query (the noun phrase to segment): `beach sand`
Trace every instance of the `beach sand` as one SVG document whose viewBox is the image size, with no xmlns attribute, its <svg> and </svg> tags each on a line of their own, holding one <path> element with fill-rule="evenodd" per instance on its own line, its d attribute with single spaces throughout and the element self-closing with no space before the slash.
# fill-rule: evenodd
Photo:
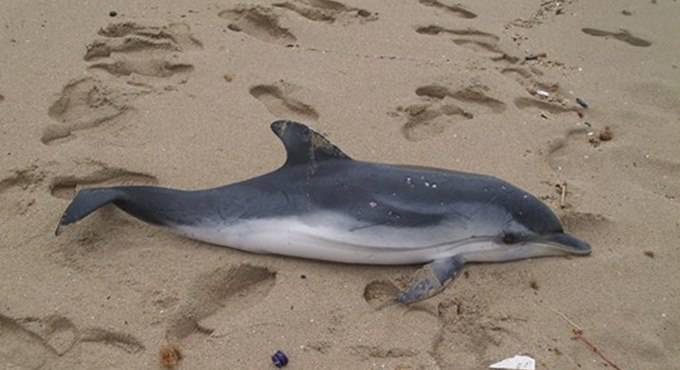
<svg viewBox="0 0 680 370">
<path fill-rule="evenodd" d="M 292 369 L 483 369 L 504 358 L 524 353 L 536 359 L 537 369 L 680 369 L 680 72 L 679 3 L 672 1 L 448 1 L 443 0 L 373 1 L 287 0 L 241 4 L 231 1 L 132 1 L 76 3 L 16 0 L 0 6 L 0 369 L 161 369 L 161 350 L 168 365 L 181 369 L 268 369 L 275 350 L 286 351 Z M 79 188 L 123 184 L 152 184 L 185 189 L 210 188 L 268 172 L 284 162 L 284 150 L 268 126 L 275 118 L 301 120 L 322 133 L 352 157 L 364 160 L 430 166 L 490 174 L 506 179 L 545 200 L 561 217 L 568 231 L 592 243 L 593 255 L 585 258 L 545 258 L 501 264 L 472 265 L 440 295 L 412 306 L 380 306 L 394 285 L 403 287 L 418 266 L 384 267 L 354 266 L 251 254 L 189 240 L 138 221 L 110 206 L 54 236 L 59 217 Z"/>
</svg>

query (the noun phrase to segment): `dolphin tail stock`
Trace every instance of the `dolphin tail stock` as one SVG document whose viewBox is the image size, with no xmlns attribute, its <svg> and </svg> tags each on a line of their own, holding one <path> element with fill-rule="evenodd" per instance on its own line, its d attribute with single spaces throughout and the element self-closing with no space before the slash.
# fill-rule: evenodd
<svg viewBox="0 0 680 370">
<path fill-rule="evenodd" d="M 116 186 L 118 187 L 94 188 L 80 190 L 62 216 L 55 233 L 59 235 L 61 226 L 72 224 L 84 218 L 101 207 L 111 203 L 128 214 L 140 220 L 153 225 L 162 226 L 167 226 L 187 224 L 194 224 L 202 220 L 209 214 L 214 212 L 215 199 L 204 192 L 194 192 L 151 186 Z"/>
<path fill-rule="evenodd" d="M 93 188 L 80 190 L 64 212 L 55 231 L 55 235 L 61 234 L 61 227 L 67 225 L 72 224 L 84 218 L 96 210 L 102 207 L 125 197 L 125 192 L 118 188 L 113 187 L 109 188 Z"/>
</svg>

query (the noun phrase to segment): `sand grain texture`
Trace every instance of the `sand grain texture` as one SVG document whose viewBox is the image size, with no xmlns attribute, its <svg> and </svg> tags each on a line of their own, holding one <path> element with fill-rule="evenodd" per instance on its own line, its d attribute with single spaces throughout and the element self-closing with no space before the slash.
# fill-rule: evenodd
<svg viewBox="0 0 680 370">
<path fill-rule="evenodd" d="M 605 361 L 581 339 L 574 339 L 573 324 L 583 330 L 581 335 L 620 369 L 672 369 L 680 363 L 680 147 L 680 39 L 676 38 L 680 4 L 672 1 L 477 1 L 413 0 L 396 2 L 332 0 L 124 2 L 93 1 L 76 5 L 46 1 L 3 1 L 0 13 L 0 281 L 0 369 L 161 369 L 162 348 L 173 348 L 170 364 L 181 369 L 266 369 L 275 350 L 286 350 L 295 369 L 478 369 L 521 352 L 535 357 L 539 369 L 605 369 Z M 568 230 L 593 244 L 593 255 L 587 258 L 531 260 L 505 264 L 472 265 L 439 296 L 410 308 L 384 304 L 414 271 L 415 267 L 360 267 L 249 254 L 187 240 L 137 221 L 113 208 L 103 209 L 55 237 L 53 231 L 62 212 L 78 188 L 124 184 L 157 185 L 189 189 L 213 187 L 267 172 L 284 162 L 284 150 L 269 129 L 269 122 L 286 117 L 309 123 L 354 158 L 456 169 L 498 175 L 541 197 L 560 214 Z M 587 109 L 575 102 L 578 96 L 588 103 Z"/>
</svg>

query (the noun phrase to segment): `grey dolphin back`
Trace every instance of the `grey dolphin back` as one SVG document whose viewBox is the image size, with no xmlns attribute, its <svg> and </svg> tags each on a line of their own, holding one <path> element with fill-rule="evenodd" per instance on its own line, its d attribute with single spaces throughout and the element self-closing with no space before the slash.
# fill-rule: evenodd
<svg viewBox="0 0 680 370">
<path fill-rule="evenodd" d="M 215 215 L 224 212 L 229 205 L 223 204 L 226 199 L 238 203 L 250 197 L 251 193 L 247 188 L 228 185 L 221 188 L 204 191 L 185 191 L 149 186 L 128 186 L 84 189 L 79 192 L 65 211 L 55 232 L 58 236 L 61 226 L 74 223 L 86 217 L 93 212 L 109 204 L 113 204 L 127 213 L 147 223 L 163 226 L 188 225 L 197 224 L 208 219 L 216 219 Z M 297 122 L 281 120 L 271 123 L 271 129 L 279 138 L 287 151 L 287 160 L 284 168 L 296 167 L 303 168 L 307 176 L 315 174 L 321 162 L 331 160 L 352 160 L 347 155 L 320 134 Z M 259 182 L 270 188 L 276 188 L 278 184 L 266 184 L 266 174 Z M 232 194 L 239 196 L 230 197 L 226 195 Z M 228 213 L 238 213 L 231 209 Z"/>
<path fill-rule="evenodd" d="M 285 147 L 287 158 L 283 166 L 267 174 L 212 189 L 186 191 L 150 186 L 122 186 L 81 190 L 66 209 L 57 228 L 79 221 L 98 209 L 110 204 L 147 223 L 173 228 L 195 239 L 257 252 L 263 250 L 288 255 L 332 261 L 387 264 L 427 263 L 417 274 L 413 284 L 395 300 L 402 303 L 413 303 L 435 295 L 460 274 L 465 262 L 505 261 L 534 256 L 554 255 L 556 249 L 528 250 L 523 246 L 536 244 L 541 248 L 562 246 L 570 253 L 584 255 L 590 253 L 590 245 L 565 233 L 558 217 L 537 198 L 505 181 L 491 176 L 439 169 L 369 162 L 353 159 L 320 134 L 300 123 L 282 120 L 271 123 L 271 129 Z M 272 236 L 272 224 L 286 231 L 280 238 Z M 473 248 L 457 248 L 472 240 L 481 242 Z M 354 247 L 345 251 L 336 252 L 346 246 Z M 259 248 L 264 244 L 274 249 Z M 317 233 L 307 232 L 314 227 Z"/>
</svg>

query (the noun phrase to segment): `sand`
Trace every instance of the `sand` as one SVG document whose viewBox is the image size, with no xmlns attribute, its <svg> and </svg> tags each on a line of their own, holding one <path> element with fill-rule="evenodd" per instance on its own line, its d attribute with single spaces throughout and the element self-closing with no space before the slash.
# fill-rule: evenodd
<svg viewBox="0 0 680 370">
<path fill-rule="evenodd" d="M 273 369 L 270 357 L 279 348 L 289 354 L 289 369 L 480 369 L 517 353 L 535 357 L 538 369 L 668 369 L 680 367 L 680 145 L 680 40 L 677 36 L 680 5 L 673 1 L 464 1 L 374 1 L 286 0 L 243 5 L 230 1 L 122 1 L 114 2 L 5 1 L 0 7 L 0 369 L 160 369 L 162 358 L 181 369 Z M 120 184 L 153 184 L 186 189 L 208 188 L 265 173 L 284 162 L 284 150 L 268 127 L 271 121 L 283 118 L 300 120 L 320 131 L 351 156 L 365 160 L 432 166 L 497 175 L 541 197 L 560 215 L 569 231 L 593 244 L 593 255 L 585 258 L 546 258 L 502 264 L 472 265 L 440 295 L 411 307 L 379 305 L 394 285 L 403 286 L 417 267 L 363 267 L 250 254 L 188 240 L 140 222 L 109 206 L 55 237 L 53 233 L 61 213 L 79 188 Z"/>
</svg>

